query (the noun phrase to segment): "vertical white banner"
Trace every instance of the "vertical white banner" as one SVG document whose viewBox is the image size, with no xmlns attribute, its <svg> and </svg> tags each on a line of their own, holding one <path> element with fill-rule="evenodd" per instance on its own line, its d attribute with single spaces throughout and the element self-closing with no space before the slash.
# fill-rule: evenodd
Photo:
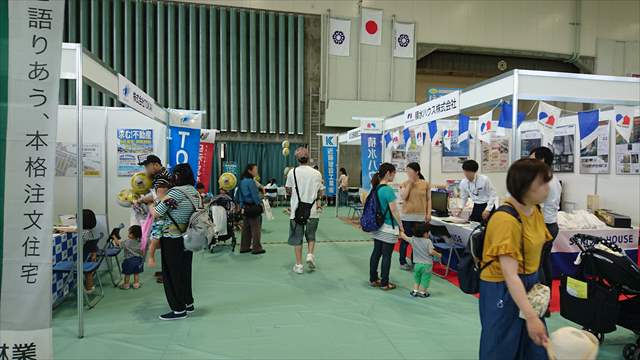
<svg viewBox="0 0 640 360">
<path fill-rule="evenodd" d="M 329 33 L 329 55 L 349 57 L 350 52 L 350 42 L 351 20 L 347 20 L 335 18 L 330 18 Z"/>
<path fill-rule="evenodd" d="M 394 40 L 393 55 L 394 57 L 405 58 L 414 58 L 414 30 L 415 24 L 411 23 L 406 23 L 394 22 L 393 35 Z"/>
<path fill-rule="evenodd" d="M 361 8 L 361 24 L 360 43 L 362 44 L 380 46 L 382 42 L 382 27 L 383 11 L 378 9 L 364 8 Z"/>
<path fill-rule="evenodd" d="M 0 84 L 8 87 L 5 179 L 4 206 L 3 226 L 2 284 L 0 302 L 0 344 L 13 358 L 28 359 L 49 359 L 53 357 L 51 330 L 52 225 L 58 100 L 64 7 L 65 1 L 8 0 L 8 84 Z"/>
</svg>

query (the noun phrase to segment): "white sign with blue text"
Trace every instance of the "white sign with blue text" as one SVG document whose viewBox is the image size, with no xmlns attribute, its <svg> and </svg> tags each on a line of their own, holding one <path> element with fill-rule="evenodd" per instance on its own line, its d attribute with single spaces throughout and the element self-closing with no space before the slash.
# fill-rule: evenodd
<svg viewBox="0 0 640 360">
<path fill-rule="evenodd" d="M 118 100 L 128 106 L 154 120 L 154 111 L 155 102 L 153 98 L 140 89 L 124 76 L 118 73 Z"/>
<path fill-rule="evenodd" d="M 404 128 L 412 127 L 428 123 L 434 120 L 442 119 L 457 115 L 460 113 L 460 91 L 455 91 L 446 95 L 439 97 L 427 102 L 408 109 L 404 111 L 405 121 Z"/>
</svg>

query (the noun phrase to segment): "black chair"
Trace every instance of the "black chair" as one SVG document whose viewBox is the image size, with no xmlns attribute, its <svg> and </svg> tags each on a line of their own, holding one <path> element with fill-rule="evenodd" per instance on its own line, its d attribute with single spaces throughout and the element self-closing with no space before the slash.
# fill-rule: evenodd
<svg viewBox="0 0 640 360">
<path fill-rule="evenodd" d="M 276 188 L 265 188 L 265 193 L 268 200 L 271 206 L 279 206 L 278 195 L 278 189 Z"/>
</svg>

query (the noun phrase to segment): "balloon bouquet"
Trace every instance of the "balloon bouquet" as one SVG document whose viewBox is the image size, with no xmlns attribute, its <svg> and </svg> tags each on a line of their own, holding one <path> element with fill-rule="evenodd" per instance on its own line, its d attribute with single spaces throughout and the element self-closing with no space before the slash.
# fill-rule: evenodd
<svg viewBox="0 0 640 360">
<path fill-rule="evenodd" d="M 141 249 L 146 249 L 146 245 L 153 221 L 153 219 L 146 204 L 139 203 L 140 199 L 149 193 L 152 187 L 152 180 L 145 172 L 138 172 L 131 177 L 130 184 L 130 188 L 122 189 L 117 196 L 117 203 L 121 206 L 127 208 L 132 208 L 136 223 L 141 225 L 142 230 Z"/>
</svg>

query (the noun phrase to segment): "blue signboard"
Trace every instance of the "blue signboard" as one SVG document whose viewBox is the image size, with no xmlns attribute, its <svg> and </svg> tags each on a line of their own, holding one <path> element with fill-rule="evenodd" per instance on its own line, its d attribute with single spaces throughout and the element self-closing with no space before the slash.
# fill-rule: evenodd
<svg viewBox="0 0 640 360">
<path fill-rule="evenodd" d="M 170 127 L 169 163 L 169 167 L 172 168 L 177 164 L 188 163 L 191 167 L 195 177 L 198 172 L 198 166 L 200 139 L 200 129 L 196 129 L 179 127 Z"/>
<path fill-rule="evenodd" d="M 362 180 L 362 188 L 368 191 L 371 189 L 371 179 L 378 170 L 382 159 L 382 133 L 375 134 L 371 133 L 361 133 L 361 158 Z"/>
<path fill-rule="evenodd" d="M 332 197 L 336 195 L 337 191 L 337 135 L 323 135 L 323 164 L 324 176 L 326 187 L 326 196 Z"/>
</svg>

